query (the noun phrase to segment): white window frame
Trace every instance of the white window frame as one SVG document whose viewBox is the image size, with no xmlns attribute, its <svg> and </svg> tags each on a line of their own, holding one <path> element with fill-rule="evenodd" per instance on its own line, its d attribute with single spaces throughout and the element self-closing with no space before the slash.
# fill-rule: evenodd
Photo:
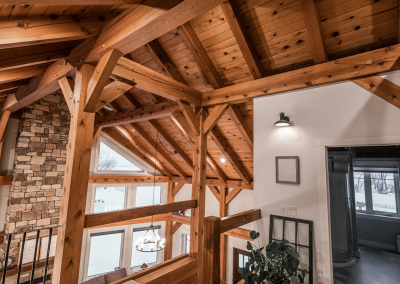
<svg viewBox="0 0 400 284">
<path fill-rule="evenodd" d="M 185 230 L 181 230 L 180 235 L 180 254 L 185 254 L 186 252 L 186 236 L 190 236 L 190 232 Z"/>
<path fill-rule="evenodd" d="M 133 243 L 133 229 L 148 228 L 151 223 L 142 223 L 140 224 L 136 224 L 110 227 L 84 230 L 81 258 L 81 265 L 79 281 L 82 282 L 98 276 L 96 275 L 88 277 L 88 270 L 90 251 L 90 239 L 92 234 L 113 232 L 118 231 L 124 231 L 123 236 L 123 240 L 121 250 L 121 255 L 120 268 L 126 268 L 128 275 L 141 269 L 137 267 L 131 268 L 131 262 Z M 94 204 L 96 187 L 126 187 L 125 202 L 125 208 L 133 208 L 136 201 L 136 190 L 138 186 L 145 186 L 152 187 L 154 183 L 97 183 L 88 185 L 88 190 L 86 208 L 86 214 L 94 213 Z M 156 183 L 156 186 L 161 186 L 161 204 L 166 202 L 166 192 L 168 188 L 168 183 Z M 165 239 L 165 221 L 154 222 L 154 226 L 160 226 L 160 237 Z M 149 265 L 151 266 L 161 262 L 164 257 L 164 252 L 162 249 L 157 256 L 157 262 Z"/>
<path fill-rule="evenodd" d="M 94 163 L 93 174 L 98 175 L 133 175 L 142 176 L 148 174 L 148 170 L 147 166 L 143 164 L 140 160 L 131 153 L 120 147 L 120 145 L 116 143 L 110 138 L 104 135 L 100 135 L 96 142 L 94 157 Z M 117 170 L 119 171 L 107 170 L 98 170 L 100 151 L 100 143 L 102 142 L 133 164 L 142 170 L 140 171 L 125 171 Z"/>
</svg>

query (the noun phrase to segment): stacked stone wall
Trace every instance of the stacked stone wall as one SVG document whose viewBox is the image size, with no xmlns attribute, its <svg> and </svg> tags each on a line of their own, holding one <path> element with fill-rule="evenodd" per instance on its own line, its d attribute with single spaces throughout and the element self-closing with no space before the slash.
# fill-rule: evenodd
<svg viewBox="0 0 400 284">
<path fill-rule="evenodd" d="M 10 254 L 13 266 L 17 265 L 23 232 L 56 226 L 59 222 L 59 218 L 62 194 L 62 187 L 66 161 L 70 116 L 66 102 L 60 92 L 56 92 L 39 100 L 23 109 L 18 131 L 13 173 L 13 182 L 10 190 L 6 218 L 5 234 L 18 233 L 12 238 Z M 3 263 L 5 243 L 0 250 L 0 261 Z M 27 239 L 36 239 L 36 232 L 27 233 Z M 26 273 L 21 280 L 21 283 L 29 279 L 30 273 Z M 35 272 L 35 277 L 39 277 L 44 269 L 40 269 Z M 48 230 L 43 230 L 41 237 L 48 235 Z M 14 283 L 13 276 L 7 282 Z"/>
</svg>

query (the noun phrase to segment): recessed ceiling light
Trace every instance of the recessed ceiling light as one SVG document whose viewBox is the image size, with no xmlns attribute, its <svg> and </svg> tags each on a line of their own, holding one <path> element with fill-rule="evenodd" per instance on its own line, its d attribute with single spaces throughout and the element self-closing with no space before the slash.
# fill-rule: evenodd
<svg viewBox="0 0 400 284">
<path fill-rule="evenodd" d="M 226 160 L 225 158 L 221 158 L 220 160 L 223 164 L 224 162 L 225 164 Z"/>
<path fill-rule="evenodd" d="M 107 110 L 112 111 L 113 109 L 107 106 L 102 107 Z"/>
</svg>

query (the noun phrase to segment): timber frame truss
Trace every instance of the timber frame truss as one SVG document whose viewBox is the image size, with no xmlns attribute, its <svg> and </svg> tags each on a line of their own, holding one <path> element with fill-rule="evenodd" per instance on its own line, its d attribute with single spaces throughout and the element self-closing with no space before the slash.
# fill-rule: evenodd
<svg viewBox="0 0 400 284">
<path fill-rule="evenodd" d="M 228 235 L 250 240 L 249 231 L 237 227 L 262 217 L 259 209 L 227 217 L 227 206 L 242 190 L 253 190 L 253 176 L 235 147 L 225 136 L 218 123 L 223 116 L 229 116 L 251 154 L 254 147 L 253 134 L 238 105 L 260 97 L 316 86 L 349 80 L 400 109 L 400 87 L 382 78 L 377 74 L 400 69 L 400 44 L 329 61 L 315 1 L 300 0 L 314 65 L 282 73 L 274 73 L 261 62 L 236 2 L 216 0 L 185 0 L 181 1 L 156 1 L 151 5 L 131 5 L 119 15 L 110 15 L 99 23 L 95 17 L 84 17 L 78 27 L 86 33 L 78 33 L 68 40 L 79 40 L 68 53 L 49 35 L 44 41 L 52 54 L 39 60 L 47 63 L 32 67 L 31 58 L 18 64 L 10 58 L 0 70 L 0 93 L 4 99 L 0 121 L 0 150 L 4 133 L 10 114 L 61 88 L 71 114 L 71 122 L 60 221 L 62 225 L 58 233 L 54 270 L 53 283 L 78 283 L 83 229 L 148 222 L 151 215 L 156 215 L 156 221 L 166 221 L 166 234 L 165 263 L 157 267 L 160 271 L 168 265 L 189 268 L 196 273 L 187 276 L 196 283 L 216 283 L 220 279 L 226 280 L 226 244 Z M 148 182 L 151 177 L 113 176 L 89 176 L 91 148 L 101 132 L 106 133 L 162 175 L 156 178 L 158 182 L 168 182 L 167 204 L 125 210 L 118 212 L 85 215 L 87 183 Z M 228 86 L 224 82 L 202 43 L 189 21 L 214 8 L 220 5 L 239 47 L 253 80 Z M 178 31 L 185 45 L 191 53 L 212 89 L 202 92 L 188 85 L 157 39 L 173 29 Z M 172 237 L 182 224 L 189 224 L 191 229 L 190 255 L 172 259 Z M 190 155 L 156 119 L 169 118 L 193 150 Z M 205 196 L 207 186 L 220 204 L 220 218 L 205 218 Z M 159 159 L 154 157 L 156 141 L 140 123 L 147 121 L 152 132 L 158 133 L 180 159 L 176 161 L 165 149 L 159 149 Z M 133 52 L 144 46 L 161 73 L 135 62 Z M 232 179 L 210 154 L 210 140 L 227 161 L 238 178 Z M 175 202 L 175 196 L 185 184 L 192 184 L 192 200 Z M 145 104 L 134 96 L 135 89 L 143 92 L 152 99 L 152 104 Z M 141 4 L 142 1 L 105 0 L 103 4 Z M 191 209 L 191 217 L 172 215 L 173 211 Z M 115 101 L 122 97 L 130 107 L 124 109 Z M 19 42 L 9 42 L 8 47 L 23 48 Z M 113 108 L 114 112 L 103 112 L 105 106 Z M 50 1 L 38 0 L 28 2 L 45 4 Z M 56 21 L 70 21 L 69 17 L 61 17 Z M 78 1 L 69 0 L 70 4 L 82 5 Z M 23 31 L 16 30 L 16 35 L 24 36 Z M 2 184 L 9 184 L 10 179 L 3 179 Z M 10 72 L 8 67 L 20 64 Z M 127 280 L 145 276 L 141 274 Z M 145 273 L 155 272 L 154 267 Z M 99 2 L 92 0 L 85 4 Z"/>
</svg>

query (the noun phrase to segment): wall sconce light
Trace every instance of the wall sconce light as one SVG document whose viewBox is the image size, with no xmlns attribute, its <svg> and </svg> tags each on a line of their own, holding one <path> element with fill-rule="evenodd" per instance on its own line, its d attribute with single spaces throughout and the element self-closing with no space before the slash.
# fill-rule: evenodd
<svg viewBox="0 0 400 284">
<path fill-rule="evenodd" d="M 288 126 L 292 125 L 289 119 L 285 114 L 286 113 L 282 112 L 280 114 L 280 120 L 276 121 L 274 124 L 276 126 L 282 127 L 283 126 Z"/>
</svg>

